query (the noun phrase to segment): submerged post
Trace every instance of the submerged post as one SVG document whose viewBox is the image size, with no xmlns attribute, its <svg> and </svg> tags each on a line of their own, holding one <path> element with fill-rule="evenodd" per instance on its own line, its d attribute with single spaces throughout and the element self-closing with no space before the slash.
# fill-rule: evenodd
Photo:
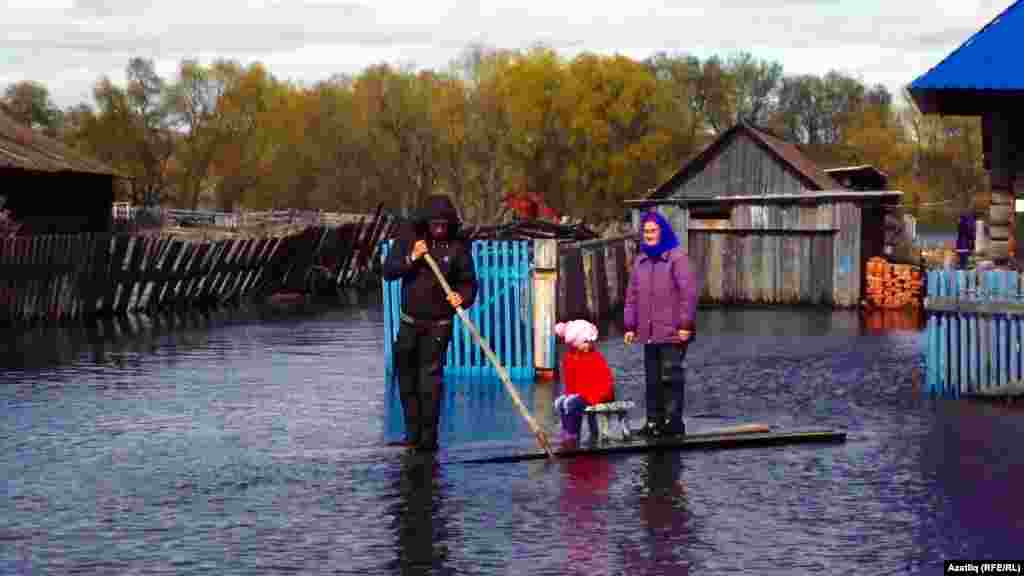
<svg viewBox="0 0 1024 576">
<path fill-rule="evenodd" d="M 538 379 L 547 380 L 553 379 L 556 364 L 553 327 L 556 319 L 557 277 L 558 256 L 557 251 L 557 239 L 534 239 L 533 299 L 534 337 L 533 347 L 535 368 Z"/>
</svg>

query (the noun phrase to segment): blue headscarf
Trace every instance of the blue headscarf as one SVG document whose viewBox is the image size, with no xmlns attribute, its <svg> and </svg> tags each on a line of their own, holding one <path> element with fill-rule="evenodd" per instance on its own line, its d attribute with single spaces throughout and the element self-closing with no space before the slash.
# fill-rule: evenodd
<svg viewBox="0 0 1024 576">
<path fill-rule="evenodd" d="M 678 246 L 679 242 L 671 226 L 660 213 L 653 211 L 648 211 L 643 214 L 641 218 L 641 233 L 644 222 L 653 221 L 661 228 L 661 233 L 660 238 L 657 244 L 653 246 L 647 245 L 643 240 L 641 235 L 640 245 L 641 250 L 650 258 L 657 258 L 667 251 Z"/>
</svg>

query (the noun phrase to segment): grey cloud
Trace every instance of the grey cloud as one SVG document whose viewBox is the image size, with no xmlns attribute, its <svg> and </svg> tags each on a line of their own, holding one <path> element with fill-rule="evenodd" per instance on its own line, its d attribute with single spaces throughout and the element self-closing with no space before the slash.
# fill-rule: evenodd
<svg viewBox="0 0 1024 576">
<path fill-rule="evenodd" d="M 309 44 L 353 44 L 367 46 L 388 46 L 398 44 L 419 44 L 431 42 L 434 35 L 426 30 L 393 30 L 376 27 L 374 9 L 360 4 L 279 4 L 259 10 L 245 10 L 231 4 L 222 4 L 205 19 L 194 18 L 187 14 L 149 14 L 146 19 L 166 22 L 158 32 L 139 32 L 136 22 L 117 11 L 129 2 L 122 0 L 75 0 L 79 16 L 87 9 L 91 15 L 118 13 L 88 26 L 73 22 L 48 30 L 48 34 L 34 34 L 31 40 L 13 41 L 20 49 L 49 50 L 95 55 L 150 54 L 159 57 L 191 56 L 198 52 L 241 54 L 266 53 L 281 50 L 293 50 Z"/>
<path fill-rule="evenodd" d="M 141 0 L 74 0 L 70 14 L 74 17 L 99 18 L 107 18 L 115 16 L 138 15 L 143 14 L 152 6 L 152 2 Z"/>
<path fill-rule="evenodd" d="M 974 27 L 969 27 L 957 26 L 914 36 L 908 42 L 909 47 L 928 50 L 940 48 L 946 48 L 959 46 L 977 31 Z"/>
</svg>

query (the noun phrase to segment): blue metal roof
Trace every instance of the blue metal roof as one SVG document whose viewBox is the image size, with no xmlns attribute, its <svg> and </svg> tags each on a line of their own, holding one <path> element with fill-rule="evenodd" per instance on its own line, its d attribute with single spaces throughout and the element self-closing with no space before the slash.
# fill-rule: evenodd
<svg viewBox="0 0 1024 576">
<path fill-rule="evenodd" d="M 1021 48 L 1024 35 L 1024 0 L 1017 0 L 938 64 L 912 82 L 909 88 L 913 91 L 938 90 L 980 90 L 1007 91 L 1024 90 L 1024 66 L 1021 61 Z"/>
</svg>

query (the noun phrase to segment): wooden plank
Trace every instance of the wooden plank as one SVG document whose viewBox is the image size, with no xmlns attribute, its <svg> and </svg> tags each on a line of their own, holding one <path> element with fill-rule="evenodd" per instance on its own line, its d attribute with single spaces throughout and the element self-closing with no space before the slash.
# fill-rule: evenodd
<svg viewBox="0 0 1024 576">
<path fill-rule="evenodd" d="M 594 270 L 596 266 L 595 263 L 594 252 L 591 250 L 581 250 L 583 273 L 583 292 L 582 296 L 584 300 L 586 308 L 586 313 L 578 318 L 585 318 L 596 323 L 598 315 L 596 301 L 596 283 Z"/>
<path fill-rule="evenodd" d="M 92 282 L 95 269 L 98 260 L 101 241 L 100 234 L 91 233 L 86 236 L 85 246 L 83 246 L 84 254 L 83 260 L 78 270 L 78 275 L 76 281 L 78 288 L 80 302 L 78 316 L 91 323 L 91 318 L 95 309 L 95 290 Z"/>
<path fill-rule="evenodd" d="M 979 362 L 979 383 L 978 390 L 988 388 L 989 384 L 990 370 L 989 372 L 990 349 L 989 345 L 991 333 L 989 318 L 991 317 L 978 314 L 978 334 L 979 344 L 978 348 Z M 990 289 L 989 275 L 983 273 L 979 277 L 980 282 L 979 288 L 986 291 Z M 987 303 L 987 298 L 982 297 L 978 299 L 980 305 Z"/>
<path fill-rule="evenodd" d="M 241 264 L 236 286 L 233 288 L 233 292 L 230 297 L 234 302 L 240 302 L 246 297 L 248 286 L 255 273 L 255 269 L 259 260 L 267 246 L 268 242 L 268 238 L 253 238 L 250 247 Z"/>
<path fill-rule="evenodd" d="M 125 269 L 131 237 L 126 235 L 113 235 L 113 248 L 109 266 L 110 282 L 105 289 L 103 313 L 115 313 L 120 300 L 124 297 L 127 287 L 128 278 Z"/>
<path fill-rule="evenodd" d="M 52 235 L 47 234 L 38 236 L 35 248 L 38 252 L 35 259 L 38 272 L 34 274 L 36 278 L 35 319 L 44 321 L 48 319 L 53 308 L 52 303 L 52 298 L 54 291 L 55 279 L 53 261 L 53 247 L 54 240 Z"/>
<path fill-rule="evenodd" d="M 21 315 L 22 307 L 21 303 L 25 292 L 22 288 L 24 280 L 23 270 L 25 237 L 18 236 L 12 239 L 12 264 L 11 277 L 12 283 L 11 316 L 12 322 L 20 322 L 22 319 Z"/>
<path fill-rule="evenodd" d="M 160 265 L 163 258 L 169 245 L 169 240 L 165 238 L 154 238 L 151 248 L 146 257 L 140 291 L 140 298 L 137 304 L 138 309 L 148 311 L 152 310 L 156 295 L 157 277 L 160 271 Z"/>
<path fill-rule="evenodd" d="M 250 298 L 259 296 L 262 292 L 261 284 L 265 275 L 267 267 L 274 256 L 275 251 L 278 250 L 282 242 L 281 238 L 266 238 L 267 241 L 254 267 L 252 276 L 249 281 L 247 289 Z M 393 289 L 397 292 L 400 288 L 397 286 Z"/>
<path fill-rule="evenodd" d="M 959 316 L 955 314 L 948 315 L 949 329 L 949 346 L 948 361 L 949 384 L 948 391 L 954 394 L 958 394 L 961 386 L 961 379 L 959 357 L 960 343 L 960 320 Z M 952 282 L 951 294 L 955 297 L 959 292 L 959 276 L 954 273 L 950 278 Z"/>
<path fill-rule="evenodd" d="M 763 235 L 756 233 L 751 233 L 745 237 L 745 262 L 747 270 L 747 288 L 750 302 L 755 303 L 764 303 L 763 278 Z"/>
<path fill-rule="evenodd" d="M 251 255 L 246 265 L 246 269 L 239 285 L 237 299 L 241 300 L 248 297 L 250 288 L 253 280 L 257 277 L 262 260 L 270 249 L 272 245 L 272 238 L 261 238 L 256 241 Z"/>
<path fill-rule="evenodd" d="M 234 241 L 230 239 L 222 239 L 215 244 L 215 251 L 207 264 L 207 268 L 201 288 L 197 299 L 202 303 L 212 303 L 216 298 L 219 285 L 226 268 L 227 260 L 230 256 L 234 245 Z"/>
<path fill-rule="evenodd" d="M 154 311 L 160 311 L 163 307 L 169 293 L 175 268 L 184 248 L 184 244 L 181 240 L 170 238 L 167 243 L 159 260 L 154 275 L 153 296 L 149 303 L 149 308 Z"/>
<path fill-rule="evenodd" d="M 608 265 L 607 250 L 607 245 L 594 248 L 594 261 L 595 301 L 597 308 L 597 313 L 598 325 L 602 326 L 606 325 L 611 311 L 609 302 L 608 289 L 608 278 L 607 269 Z"/>
<path fill-rule="evenodd" d="M 63 322 L 69 310 L 67 299 L 68 279 L 72 264 L 70 256 L 72 245 L 67 234 L 55 236 L 55 242 L 53 256 L 53 262 L 59 272 L 56 277 L 51 298 L 52 318 L 58 322 Z"/>
<path fill-rule="evenodd" d="M 213 297 L 219 302 L 225 302 L 228 293 L 240 267 L 240 262 L 247 244 L 247 239 L 229 239 L 228 253 L 221 266 L 220 276 L 213 289 Z"/>
<path fill-rule="evenodd" d="M 748 433 L 725 432 L 720 434 L 706 433 L 689 434 L 685 436 L 663 438 L 651 441 L 639 439 L 632 439 L 625 441 L 614 441 L 596 446 L 582 445 L 578 447 L 555 449 L 555 456 L 560 459 L 564 459 L 582 456 L 589 457 L 604 455 L 651 452 L 734 449 L 779 446 L 797 444 L 822 443 L 831 444 L 846 442 L 846 433 L 829 430 L 806 430 L 786 432 Z M 549 457 L 544 451 L 531 448 L 527 451 L 505 454 L 446 461 L 446 464 L 468 464 L 509 463 L 545 459 Z"/>
<path fill-rule="evenodd" d="M 1013 317 L 1007 317 L 1008 345 L 1008 380 L 1022 380 L 1020 360 L 1021 356 L 1019 335 L 1020 333 L 1020 319 Z M 1008 289 L 1009 294 L 1016 296 L 1019 292 L 1020 284 L 1020 276 L 1017 272 L 1009 276 Z"/>
<path fill-rule="evenodd" d="M 56 309 L 56 317 L 60 322 L 70 317 L 72 308 L 71 293 L 71 279 L 74 267 L 73 253 L 77 244 L 73 242 L 71 235 L 64 234 L 58 238 L 56 258 L 62 272 L 59 276 L 55 303 Z"/>
<path fill-rule="evenodd" d="M 502 245 L 500 266 L 503 273 L 501 277 L 502 283 L 503 319 L 501 325 L 502 329 L 500 335 L 503 344 L 502 348 L 504 352 L 503 361 L 506 365 L 512 363 L 512 357 L 514 344 L 512 338 L 512 324 L 518 320 L 513 307 L 513 295 L 517 286 L 514 276 L 514 270 L 512 257 L 513 241 L 503 241 Z"/>
<path fill-rule="evenodd" d="M 205 302 L 207 291 L 211 282 L 214 269 L 222 254 L 225 246 L 225 240 L 217 240 L 205 243 L 207 247 L 206 252 L 200 262 L 199 267 L 195 275 L 195 280 L 188 295 L 189 305 L 199 305 Z"/>
<path fill-rule="evenodd" d="M 727 303 L 733 303 L 740 300 L 740 280 L 742 276 L 739 267 L 740 257 L 739 252 L 740 246 L 739 235 L 729 234 L 724 236 L 723 240 L 723 295 Z"/>
<path fill-rule="evenodd" d="M 259 242 L 255 237 L 246 239 L 241 253 L 238 259 L 235 263 L 235 271 L 228 287 L 228 290 L 225 296 L 226 301 L 237 301 L 240 290 L 243 282 L 257 253 Z"/>
<path fill-rule="evenodd" d="M 225 303 L 231 300 L 235 289 L 241 276 L 243 266 L 251 246 L 251 239 L 235 239 L 232 247 L 232 251 L 226 263 L 222 278 L 216 291 L 216 297 L 221 303 Z"/>
<path fill-rule="evenodd" d="M 750 284 L 749 257 L 746 251 L 749 245 L 749 233 L 731 235 L 734 247 L 734 274 L 735 280 L 734 291 L 734 300 L 739 303 L 746 303 L 750 301 Z"/>
<path fill-rule="evenodd" d="M 784 235 L 776 235 L 772 244 L 773 254 L 773 259 L 772 290 L 774 303 L 785 303 L 785 282 L 783 262 L 786 256 L 785 252 Z M 785 228 L 782 209 L 782 206 L 773 206 L 769 214 L 769 222 L 772 227 L 781 229 Z"/>
<path fill-rule="evenodd" d="M 709 297 L 712 302 L 717 304 L 723 302 L 723 235 L 713 232 L 708 232 L 709 243 L 708 244 L 708 259 L 707 282 L 709 286 Z"/>
<path fill-rule="evenodd" d="M 186 240 L 175 240 L 176 244 L 179 248 L 177 257 L 171 263 L 171 267 L 167 279 L 167 284 L 164 286 L 159 306 L 163 309 L 172 309 L 177 305 L 178 299 L 178 295 L 185 282 L 185 273 L 191 261 L 195 256 L 197 244 Z"/>
<path fill-rule="evenodd" d="M 145 237 L 139 236 L 130 237 L 131 245 L 130 253 L 127 258 L 126 283 L 126 289 L 119 304 L 119 316 L 131 311 L 137 297 L 141 279 L 138 269 L 144 257 L 147 247 L 147 241 Z"/>
<path fill-rule="evenodd" d="M 10 262 L 11 252 L 11 238 L 0 237 L 0 268 L 3 272 L 0 276 L 0 319 L 6 322 L 10 322 L 11 299 L 13 292 L 11 285 L 11 281 L 13 269 Z"/>
<path fill-rule="evenodd" d="M 566 317 L 562 320 L 570 320 L 585 317 L 587 311 L 583 271 L 583 258 L 580 249 L 566 250 L 566 266 L 564 273 L 566 288 Z M 560 270 L 560 278 L 564 275 Z"/>
<path fill-rule="evenodd" d="M 616 308 L 620 308 L 624 305 L 626 288 L 628 287 L 629 277 L 627 269 L 626 249 L 624 241 L 613 245 L 613 255 L 616 280 L 615 300 L 614 304 Z M 693 250 L 688 241 L 687 250 Z M 690 261 L 692 265 L 692 257 Z"/>
<path fill-rule="evenodd" d="M 20 248 L 21 254 L 20 263 L 21 261 L 20 285 L 21 301 L 19 307 L 19 317 L 22 322 L 26 321 L 30 319 L 31 298 L 31 277 L 29 272 L 33 258 L 33 237 L 23 237 Z"/>
</svg>

